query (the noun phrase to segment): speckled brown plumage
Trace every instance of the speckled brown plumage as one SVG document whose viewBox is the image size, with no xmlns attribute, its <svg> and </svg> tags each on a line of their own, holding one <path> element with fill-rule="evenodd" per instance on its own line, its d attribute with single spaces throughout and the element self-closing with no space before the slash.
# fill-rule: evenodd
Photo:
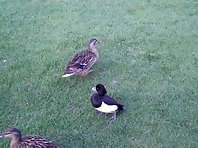
<svg viewBox="0 0 198 148">
<path fill-rule="evenodd" d="M 99 56 L 99 54 L 96 48 L 95 49 L 96 45 L 100 42 L 95 39 L 91 39 L 88 45 L 88 49 L 87 49 L 75 54 L 74 56 L 69 62 L 66 68 L 63 76 L 61 77 L 67 77 L 73 75 L 85 76 L 86 75 L 90 72 L 92 71 L 91 68 L 96 62 L 98 60 Z"/>
<path fill-rule="evenodd" d="M 10 147 L 11 148 L 58 148 L 58 146 L 54 143 L 53 142 L 41 137 L 42 136 L 26 136 L 22 137 L 21 133 L 18 129 L 14 128 L 10 128 L 8 129 L 4 132 L 4 133 L 0 135 L 0 138 L 11 138 Z"/>
</svg>

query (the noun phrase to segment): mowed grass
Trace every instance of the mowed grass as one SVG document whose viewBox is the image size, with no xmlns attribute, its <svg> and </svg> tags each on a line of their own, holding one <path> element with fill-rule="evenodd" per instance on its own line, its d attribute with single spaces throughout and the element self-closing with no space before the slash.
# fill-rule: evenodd
<svg viewBox="0 0 198 148">
<path fill-rule="evenodd" d="M 59 144 L 61 148 L 71 147 L 78 148 L 96 147 L 100 148 L 113 147 L 145 147 L 194 148 L 198 147 L 198 4 L 196 0 L 139 0 L 92 0 L 86 1 L 70 0 L 11 0 L 0 0 L 0 128 L 0 132 L 9 127 L 18 127 L 23 134 L 40 135 L 50 139 Z M 100 61 L 92 68 L 96 70 L 85 78 L 78 77 L 62 78 L 65 66 L 68 61 L 76 52 L 86 48 L 88 41 L 92 38 L 96 38 L 103 43 L 98 47 L 100 54 Z M 106 117 L 98 117 L 90 103 L 91 88 L 99 83 L 103 83 L 107 88 L 108 93 L 126 106 L 126 111 L 119 115 L 115 123 L 109 123 Z M 7 148 L 10 140 L 0 140 L 0 148 Z"/>
</svg>

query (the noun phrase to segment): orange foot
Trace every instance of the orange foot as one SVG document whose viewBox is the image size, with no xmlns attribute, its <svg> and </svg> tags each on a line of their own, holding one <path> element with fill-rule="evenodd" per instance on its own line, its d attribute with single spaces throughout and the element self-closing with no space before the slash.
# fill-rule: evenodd
<svg viewBox="0 0 198 148">
<path fill-rule="evenodd" d="M 87 75 L 91 72 L 95 70 L 90 70 L 88 71 L 83 73 L 79 76 L 83 76 L 83 77 Z"/>
</svg>

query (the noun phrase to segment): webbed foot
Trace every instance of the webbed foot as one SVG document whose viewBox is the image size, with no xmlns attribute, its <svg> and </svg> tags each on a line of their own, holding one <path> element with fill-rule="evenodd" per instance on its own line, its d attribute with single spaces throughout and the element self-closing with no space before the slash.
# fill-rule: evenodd
<svg viewBox="0 0 198 148">
<path fill-rule="evenodd" d="M 83 76 L 83 77 L 87 75 L 91 72 L 95 70 L 90 69 L 92 70 L 86 71 L 88 72 L 84 72 L 80 75 L 82 76 Z"/>
<path fill-rule="evenodd" d="M 112 113 L 109 118 L 110 121 L 115 121 L 116 119 L 116 112 L 114 113 Z"/>
<path fill-rule="evenodd" d="M 99 116 L 106 114 L 105 113 L 98 111 L 96 111 Z"/>
</svg>

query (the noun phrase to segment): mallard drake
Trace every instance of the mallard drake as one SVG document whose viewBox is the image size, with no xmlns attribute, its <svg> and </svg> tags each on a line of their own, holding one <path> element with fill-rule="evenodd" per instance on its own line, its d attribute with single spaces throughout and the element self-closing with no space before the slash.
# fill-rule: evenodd
<svg viewBox="0 0 198 148">
<path fill-rule="evenodd" d="M 7 129 L 3 134 L 0 134 L 0 139 L 3 138 L 11 138 L 10 148 L 58 148 L 58 146 L 52 142 L 45 139 L 39 136 L 26 136 L 22 137 L 20 130 L 19 130 L 15 128 L 11 128 Z"/>
<path fill-rule="evenodd" d="M 103 114 L 109 114 L 111 115 L 109 119 L 113 121 L 116 119 L 116 112 L 123 110 L 124 110 L 123 105 L 122 105 L 118 103 L 112 98 L 109 96 L 105 94 L 107 93 L 106 89 L 103 84 L 97 84 L 96 87 L 92 88 L 93 91 L 97 91 L 97 93 L 93 94 L 91 98 L 91 102 L 93 106 L 97 111 L 100 115 Z"/>
<path fill-rule="evenodd" d="M 69 62 L 62 77 L 68 77 L 74 75 L 85 76 L 92 71 L 91 68 L 96 62 L 98 60 L 99 56 L 99 54 L 96 48 L 96 45 L 100 43 L 97 39 L 91 39 L 88 44 L 88 48 L 87 49 L 75 54 L 74 56 Z"/>
</svg>

